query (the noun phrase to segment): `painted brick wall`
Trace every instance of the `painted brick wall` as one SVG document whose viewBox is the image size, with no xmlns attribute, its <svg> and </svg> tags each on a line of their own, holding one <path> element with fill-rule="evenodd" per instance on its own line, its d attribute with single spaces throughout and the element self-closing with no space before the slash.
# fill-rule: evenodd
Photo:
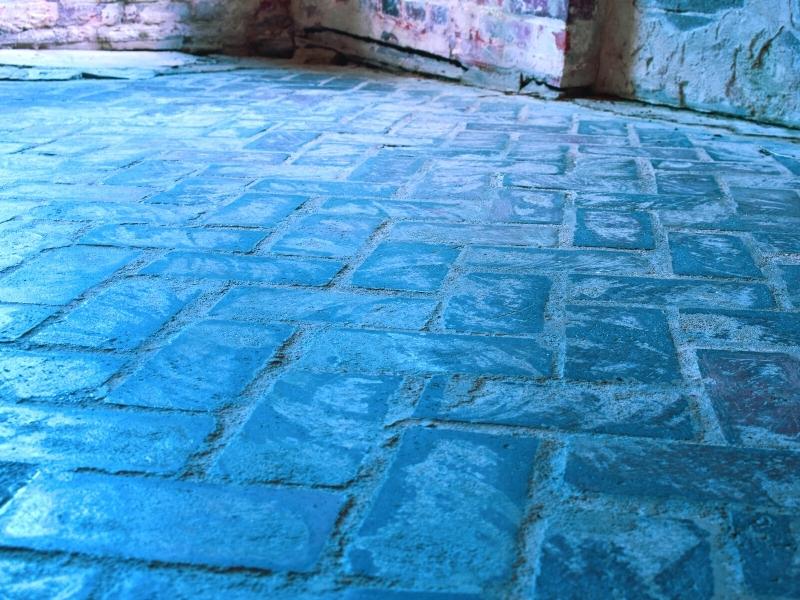
<svg viewBox="0 0 800 600">
<path fill-rule="evenodd" d="M 225 50 L 233 52 L 256 51 L 275 54 L 290 53 L 293 47 L 288 0 L 0 0 L 0 47 L 39 48 L 51 47 L 129 49 L 179 49 L 204 52 Z"/>
<path fill-rule="evenodd" d="M 504 74 L 511 84 L 531 79 L 555 86 L 562 85 L 566 56 L 570 47 L 568 25 L 572 21 L 584 20 L 585 14 L 593 14 L 594 0 L 440 0 L 435 2 L 418 0 L 294 0 L 293 9 L 298 34 L 313 43 L 345 49 L 355 54 L 366 54 L 373 60 L 395 63 L 402 59 L 392 50 L 401 49 L 411 50 L 421 57 L 419 63 L 437 58 L 449 63 L 451 68 L 442 65 L 442 75 L 458 74 L 458 70 L 482 69 L 484 73 Z M 399 64 L 413 69 L 414 64 Z"/>
</svg>

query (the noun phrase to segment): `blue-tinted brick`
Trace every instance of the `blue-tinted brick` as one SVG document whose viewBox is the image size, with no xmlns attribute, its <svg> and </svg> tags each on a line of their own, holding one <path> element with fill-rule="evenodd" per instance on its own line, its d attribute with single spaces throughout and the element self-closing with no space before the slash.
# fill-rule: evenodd
<svg viewBox="0 0 800 600">
<path fill-rule="evenodd" d="M 365 373 L 440 373 L 445 372 L 496 375 L 546 376 L 550 373 L 552 353 L 529 339 L 504 337 L 500 338 L 390 332 L 331 330 L 317 336 L 300 361 L 305 368 Z"/>
<path fill-rule="evenodd" d="M 795 452 L 759 449 L 745 449 L 640 439 L 573 440 L 567 461 L 565 481 L 579 491 L 625 496 L 667 498 L 694 501 L 717 501 L 800 509 L 800 482 L 796 476 L 800 467 L 800 454 Z"/>
<path fill-rule="evenodd" d="M 638 254 L 607 251 L 580 250 L 536 249 L 485 247 L 470 247 L 465 252 L 464 262 L 466 267 L 519 272 L 533 272 L 537 271 L 557 273 L 567 271 L 603 273 L 616 273 L 621 272 L 646 273 L 651 270 L 649 258 Z"/>
<path fill-rule="evenodd" d="M 768 311 L 743 311 L 703 309 L 685 309 L 680 311 L 681 327 L 688 341 L 700 346 L 725 342 L 744 347 L 753 343 L 792 346 L 800 345 L 800 314 Z"/>
<path fill-rule="evenodd" d="M 53 307 L 28 305 L 0 304 L 0 342 L 7 341 L 13 341 L 21 336 L 51 315 L 55 310 Z"/>
<path fill-rule="evenodd" d="M 549 279 L 541 276 L 472 273 L 464 276 L 458 280 L 444 310 L 442 322 L 446 329 L 465 332 L 486 333 L 529 334 L 540 332 L 543 326 L 545 305 L 548 299 L 551 283 Z"/>
<path fill-rule="evenodd" d="M 203 220 L 208 224 L 238 226 L 249 226 L 265 228 L 273 228 L 291 213 L 309 199 L 305 196 L 289 195 L 276 195 L 247 193 L 223 207 L 213 212 Z"/>
<path fill-rule="evenodd" d="M 618 212 L 594 210 L 578 209 L 574 243 L 578 246 L 603 247 L 625 249 L 654 249 L 654 239 L 650 217 L 646 213 L 630 212 Z"/>
<path fill-rule="evenodd" d="M 535 598 L 564 598 L 586 600 L 604 600 L 610 598 L 638 598 L 642 599 L 673 598 L 711 599 L 714 595 L 714 581 L 709 533 L 688 520 L 602 512 L 564 513 L 548 526 L 540 553 L 538 573 L 535 584 Z"/>
<path fill-rule="evenodd" d="M 747 278 L 762 277 L 761 273 L 743 242 L 737 237 L 727 235 L 671 233 L 669 239 L 674 274 L 696 276 L 740 277 Z"/>
<path fill-rule="evenodd" d="M 178 409 L 211 411 L 222 405 L 236 403 L 243 389 L 267 363 L 270 358 L 292 331 L 288 326 L 261 326 L 212 320 L 198 322 L 185 329 L 132 374 L 106 398 L 109 403 Z"/>
<path fill-rule="evenodd" d="M 206 570 L 192 570 L 175 566 L 161 566 L 152 565 L 135 569 L 114 569 L 111 580 L 103 585 L 103 595 L 120 600 L 136 600 L 146 598 L 186 598 L 190 597 L 194 600 L 216 600 L 223 597 L 227 600 L 258 600 L 268 598 L 272 600 L 295 600 L 308 598 L 293 591 L 280 590 L 275 577 L 255 575 L 252 571 L 236 572 L 217 572 Z"/>
<path fill-rule="evenodd" d="M 197 564 L 228 568 L 247 567 L 275 570 L 308 571 L 314 566 L 330 534 L 341 504 L 340 497 L 328 492 L 213 485 L 145 478 L 115 477 L 89 473 L 52 475 L 40 478 L 17 494 L 0 517 L 0 543 L 17 547 L 110 555 L 154 561 Z"/>
<path fill-rule="evenodd" d="M 750 216 L 763 216 L 783 218 L 791 217 L 796 218 L 800 217 L 800 196 L 795 190 L 785 189 L 751 188 L 731 187 L 731 193 L 736 203 L 738 214 Z"/>
<path fill-rule="evenodd" d="M 777 515 L 761 512 L 750 513 L 740 512 L 732 516 L 732 526 L 743 565 L 745 583 L 749 591 L 760 596 L 793 598 L 800 596 L 800 566 L 797 562 L 797 557 L 800 550 L 800 520 L 797 516 Z"/>
<path fill-rule="evenodd" d="M 676 390 L 661 390 L 648 387 L 602 387 L 547 385 L 532 382 L 435 376 L 427 385 L 413 415 L 420 418 L 553 429 L 568 431 L 581 431 L 633 436 L 679 439 L 693 439 L 695 434 L 690 407 L 684 394 Z"/>
<path fill-rule="evenodd" d="M 260 150 L 284 152 L 294 152 L 318 137 L 319 133 L 299 131 L 270 131 L 245 146 L 249 150 Z"/>
<path fill-rule="evenodd" d="M 321 285 L 327 284 L 341 268 L 341 263 L 320 259 L 309 258 L 295 259 L 276 257 L 242 256 L 185 251 L 173 251 L 141 270 L 143 274 L 219 280 L 238 280 L 280 284 Z"/>
<path fill-rule="evenodd" d="M 481 219 L 490 221 L 516 223 L 528 223 L 559 224 L 563 218 L 564 194 L 560 192 L 554 192 L 539 190 L 519 190 L 503 189 L 501 190 L 492 190 L 491 194 L 496 196 L 492 201 L 486 215 Z"/>
<path fill-rule="evenodd" d="M 308 290 L 239 288 L 231 291 L 214 307 L 211 314 L 216 317 L 235 320 L 250 320 L 268 323 L 273 321 L 343 323 L 380 327 L 422 329 L 435 309 L 436 301 L 432 299 L 418 298 L 385 297 L 363 294 L 355 294 L 327 291 L 320 292 Z"/>
<path fill-rule="evenodd" d="M 397 191 L 400 186 L 384 183 L 371 183 L 347 181 L 320 181 L 315 178 L 311 180 L 297 179 L 277 179 L 271 178 L 257 183 L 250 188 L 253 191 L 287 195 L 300 194 L 310 196 L 340 197 L 351 198 L 391 198 Z"/>
<path fill-rule="evenodd" d="M 416 291 L 437 291 L 447 274 L 451 265 L 458 255 L 458 249 L 449 246 L 428 244 L 395 242 L 384 242 L 374 250 L 356 271 L 352 279 L 354 285 L 378 289 L 392 289 Z"/>
<path fill-rule="evenodd" d="M 498 592 L 511 576 L 511 565 L 515 560 L 518 530 L 521 524 L 537 441 L 533 439 L 441 430 L 410 429 L 404 436 L 401 447 L 377 498 L 348 551 L 347 558 L 350 568 L 354 573 L 393 580 L 403 586 L 422 591 L 474 592 L 479 591 L 488 596 Z"/>
<path fill-rule="evenodd" d="M 567 341 L 565 377 L 572 380 L 602 382 L 676 383 L 682 381 L 676 352 L 665 316 L 662 311 L 642 308 L 586 307 L 568 307 L 569 317 L 567 329 Z"/>
<path fill-rule="evenodd" d="M 31 210 L 30 215 L 35 218 L 67 221 L 88 222 L 94 225 L 102 223 L 144 223 L 154 225 L 170 225 L 181 224 L 197 216 L 203 207 L 164 206 L 160 205 L 146 205 L 138 203 L 125 204 L 116 202 L 54 202 Z"/>
<path fill-rule="evenodd" d="M 7 503 L 19 489 L 23 486 L 36 474 L 37 470 L 35 466 L 29 464 L 14 462 L 0 462 L 0 507 Z M 4 571 L 0 570 L 0 578 Z"/>
<path fill-rule="evenodd" d="M 106 349 L 128 350 L 136 347 L 159 328 L 186 304 L 198 296 L 202 289 L 197 286 L 187 286 L 167 281 L 148 278 L 128 278 L 117 283 L 73 309 L 57 320 L 40 329 L 33 337 L 33 342 L 47 344 L 65 344 Z"/>
<path fill-rule="evenodd" d="M 706 308 L 761 309 L 773 307 L 773 299 L 769 288 L 765 285 L 757 283 L 748 283 L 675 279 L 664 279 L 625 277 L 607 277 L 588 275 L 570 276 L 570 299 L 593 302 L 608 302 Z"/>
<path fill-rule="evenodd" d="M 226 199 L 241 193 L 244 184 L 229 178 L 216 178 L 204 176 L 202 177 L 187 177 L 168 190 L 148 197 L 146 202 L 156 204 L 166 204 L 175 206 L 186 205 L 202 205 L 208 203 L 218 203 Z"/>
<path fill-rule="evenodd" d="M 28 257 L 44 249 L 54 248 L 71 244 L 80 226 L 73 223 L 34 222 L 27 220 L 15 220 L 0 224 L 0 267 L 2 269 L 18 264 Z"/>
<path fill-rule="evenodd" d="M 767 253 L 783 254 L 800 254 L 800 235 L 793 233 L 754 233 L 753 237 L 762 250 Z"/>
<path fill-rule="evenodd" d="M 92 230 L 81 239 L 80 243 L 103 246 L 107 246 L 197 249 L 209 249 L 246 252 L 252 250 L 260 240 L 266 236 L 264 232 L 234 229 L 206 228 L 175 228 L 153 227 L 145 225 L 107 225 Z"/>
<path fill-rule="evenodd" d="M 288 232 L 282 235 L 272 247 L 272 252 L 299 255 L 330 257 L 345 257 L 355 254 L 382 222 L 382 220 L 366 218 L 355 219 L 330 215 L 311 215 L 294 224 Z"/>
<path fill-rule="evenodd" d="M 383 422 L 391 396 L 398 390 L 402 380 L 396 377 L 390 378 L 321 374 L 294 371 L 281 378 L 263 399 L 241 431 L 229 442 L 218 461 L 215 472 L 236 480 L 289 482 L 310 485 L 343 485 L 355 477 L 361 464 L 380 442 Z"/>
<path fill-rule="evenodd" d="M 23 351 L 4 350 L 0 352 L 0 399 L 13 402 L 25 399 L 74 399 L 79 401 L 94 397 L 94 390 L 102 385 L 118 370 L 122 362 L 119 358 L 107 355 L 96 355 L 61 352 Z"/>
<path fill-rule="evenodd" d="M 196 167 L 175 161 L 147 160 L 136 164 L 126 169 L 119 171 L 105 180 L 105 184 L 110 185 L 135 186 L 167 186 L 193 171 Z"/>
<path fill-rule="evenodd" d="M 705 174 L 688 174 L 664 172 L 659 172 L 656 177 L 658 189 L 659 193 L 666 194 L 715 195 L 720 194 L 720 188 L 713 175 Z"/>
<path fill-rule="evenodd" d="M 18 269 L 0 279 L 0 301 L 36 304 L 66 304 L 85 291 L 101 282 L 138 255 L 134 251 L 112 248 L 97 248 L 81 246 L 56 249 L 43 253 L 25 263 Z"/>
<path fill-rule="evenodd" d="M 52 463 L 71 468 L 94 468 L 115 471 L 172 472 L 181 468 L 192 453 L 200 449 L 206 437 L 214 431 L 215 425 L 214 419 L 204 416 L 156 413 L 134 413 L 125 411 L 96 409 L 44 409 L 21 407 L 0 407 L 0 460 L 9 459 L 31 463 Z"/>
<path fill-rule="evenodd" d="M 91 592 L 95 589 L 100 569 L 96 567 L 84 567 L 64 564 L 63 560 L 48 561 L 39 557 L 34 561 L 30 557 L 18 558 L 10 556 L 0 558 L 0 586 L 7 600 L 29 600 L 33 598 L 51 599 L 62 598 L 72 600 L 89 600 Z"/>
<path fill-rule="evenodd" d="M 414 222 L 401 222 L 393 227 L 390 234 L 391 240 L 451 244 L 455 245 L 478 244 L 544 247 L 555 246 L 558 241 L 558 233 L 556 227 L 541 225 L 519 224 L 515 225 L 495 224 L 486 225 L 466 224 L 449 224 Z"/>
<path fill-rule="evenodd" d="M 798 378 L 800 371 L 800 361 L 786 354 L 708 350 L 698 350 L 699 365 L 709 395 L 712 401 L 727 439 L 733 444 L 752 446 L 779 446 L 800 447 L 800 393 Z"/>
<path fill-rule="evenodd" d="M 800 265 L 783 265 L 779 267 L 786 285 L 789 297 L 795 308 L 800 308 Z"/>
</svg>

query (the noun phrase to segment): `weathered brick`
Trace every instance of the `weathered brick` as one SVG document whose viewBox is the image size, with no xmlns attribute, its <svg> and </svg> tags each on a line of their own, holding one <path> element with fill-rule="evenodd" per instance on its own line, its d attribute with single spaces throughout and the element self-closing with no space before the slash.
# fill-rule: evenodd
<svg viewBox="0 0 800 600">
<path fill-rule="evenodd" d="M 625 249 L 654 249 L 654 240 L 650 218 L 646 213 L 628 212 L 618 212 L 578 209 L 577 214 L 577 224 L 574 239 L 575 246 L 603 247 Z"/>
<path fill-rule="evenodd" d="M 199 450 L 205 438 L 214 431 L 215 423 L 211 417 L 153 413 L 134 413 L 126 411 L 95 409 L 63 409 L 15 407 L 0 407 L 0 460 L 12 460 L 33 463 L 55 463 L 62 466 L 104 469 L 111 471 L 139 471 L 155 473 L 176 471 L 183 466 L 190 455 Z"/>
<path fill-rule="evenodd" d="M 267 363 L 282 342 L 291 335 L 291 327 L 282 325 L 258 326 L 249 324 L 210 320 L 198 322 L 185 329 L 126 379 L 107 396 L 108 403 L 191 410 L 211 411 L 222 405 L 236 403 L 243 389 Z M 215 365 L 212 370 L 207 365 Z"/>
<path fill-rule="evenodd" d="M 112 246 L 150 248 L 205 249 L 246 252 L 252 250 L 260 240 L 266 236 L 265 232 L 234 229 L 210 228 L 177 228 L 155 227 L 144 225 L 107 225 L 92 230 L 81 238 L 81 243 L 100 246 Z"/>
<path fill-rule="evenodd" d="M 16 495 L 0 518 L 0 543 L 17 547 L 96 554 L 100 553 L 129 558 L 225 567 L 248 567 L 284 571 L 308 571 L 315 565 L 331 531 L 341 503 L 339 496 L 320 491 L 270 489 L 258 487 L 239 487 L 82 473 L 53 475 L 39 478 Z"/>
<path fill-rule="evenodd" d="M 214 472 L 236 480 L 257 481 L 274 481 L 312 485 L 343 485 L 356 476 L 361 464 L 379 442 L 382 430 L 382 424 L 391 397 L 398 389 L 402 379 L 396 377 L 384 378 L 321 374 L 294 371 L 280 379 L 263 399 L 242 429 L 227 446 L 218 460 Z"/>
<path fill-rule="evenodd" d="M 309 197 L 293 195 L 275 195 L 246 193 L 229 204 L 213 212 L 203 220 L 206 224 L 223 225 L 248 226 L 266 228 L 273 228 L 292 212 L 306 202 Z"/>
<path fill-rule="evenodd" d="M 800 308 L 800 265 L 783 265 L 779 267 L 786 285 L 789 297 L 791 300 L 795 308 Z"/>
<path fill-rule="evenodd" d="M 735 534 L 734 538 L 741 557 L 745 582 L 749 591 L 755 594 L 776 597 L 795 597 L 800 589 L 800 571 L 795 558 L 800 550 L 800 520 L 796 516 L 776 515 L 763 512 L 736 512 L 732 517 L 732 526 Z"/>
<path fill-rule="evenodd" d="M 676 274 L 692 276 L 707 276 L 757 278 L 762 276 L 752 257 L 741 239 L 735 236 L 711 234 L 696 234 L 670 233 L 669 240 L 673 269 Z"/>
<path fill-rule="evenodd" d="M 441 430 L 412 429 L 405 434 L 397 457 L 371 509 L 350 546 L 347 556 L 349 567 L 354 573 L 389 579 L 418 590 L 437 590 L 453 592 L 497 591 L 511 576 L 510 566 L 514 559 L 518 529 L 521 525 L 530 474 L 538 441 L 533 439 Z"/>
<path fill-rule="evenodd" d="M 21 487 L 23 487 L 36 474 L 37 470 L 35 466 L 18 462 L 0 462 L 0 507 L 7 503 Z M 0 578 L 2 575 L 2 571 L 0 571 Z"/>
<path fill-rule="evenodd" d="M 470 273 L 458 279 L 445 306 L 442 322 L 445 329 L 464 332 L 483 333 L 530 334 L 540 332 L 543 326 L 545 305 L 548 299 L 551 283 L 548 278 L 539 276 L 480 273 Z"/>
<path fill-rule="evenodd" d="M 687 340 L 701 346 L 722 343 L 736 344 L 742 347 L 754 343 L 791 346 L 800 345 L 800 314 L 764 311 L 747 311 L 700 309 L 681 309 L 680 314 L 681 327 Z"/>
<path fill-rule="evenodd" d="M 744 215 L 761 215 L 775 217 L 800 217 L 800 196 L 795 190 L 783 189 L 753 188 L 731 187 L 731 193 L 736 203 L 738 212 Z"/>
<path fill-rule="evenodd" d="M 182 177 L 192 172 L 197 167 L 174 161 L 146 160 L 123 170 L 105 179 L 104 183 L 111 185 L 154 187 L 172 184 Z"/>
<path fill-rule="evenodd" d="M 301 195 L 316 196 L 356 198 L 389 198 L 395 194 L 400 186 L 387 183 L 376 183 L 345 181 L 328 181 L 296 179 L 280 179 L 270 178 L 257 183 L 250 188 L 252 191 L 288 195 L 303 194 Z"/>
<path fill-rule="evenodd" d="M 55 309 L 48 306 L 0 304 L 0 342 L 7 341 L 13 341 L 21 336 L 51 315 Z"/>
<path fill-rule="evenodd" d="M 551 273 L 568 271 L 602 273 L 646 273 L 651 270 L 649 258 L 638 254 L 609 251 L 509 248 L 476 246 L 467 248 L 464 255 L 464 262 L 467 267 L 472 268 L 512 270 L 519 272 L 534 272 L 538 271 Z"/>
<path fill-rule="evenodd" d="M 96 248 L 84 246 L 72 246 L 45 252 L 26 262 L 18 269 L 0 278 L 0 301 L 16 303 L 45 304 L 66 304 L 85 291 L 101 282 L 138 255 L 134 251 L 112 248 Z"/>
<path fill-rule="evenodd" d="M 237 288 L 229 292 L 212 310 L 211 315 L 223 319 L 269 322 L 276 321 L 302 322 L 343 323 L 379 327 L 422 329 L 437 305 L 434 299 L 390 297 L 363 294 L 359 295 L 332 291 L 316 292 L 305 290 Z"/>
<path fill-rule="evenodd" d="M 558 233 L 554 227 L 543 225 L 530 225 L 526 224 L 512 225 L 498 224 L 488 225 L 466 224 L 446 224 L 415 222 L 400 222 L 391 229 L 390 236 L 391 240 L 451 244 L 456 245 L 475 244 L 546 247 L 555 246 L 558 241 Z M 428 211 L 432 211 L 426 204 L 423 208 Z"/>
<path fill-rule="evenodd" d="M 33 598 L 68 598 L 72 600 L 88 600 L 97 583 L 100 569 L 95 567 L 81 567 L 67 564 L 63 561 L 34 560 L 27 558 L 1 557 L 0 562 L 0 588 L 7 600 L 29 600 Z"/>
<path fill-rule="evenodd" d="M 293 259 L 288 258 L 233 255 L 186 251 L 173 251 L 139 271 L 148 275 L 165 275 L 179 277 L 224 280 L 239 280 L 281 284 L 324 285 L 339 271 L 342 265 L 337 262 L 313 258 Z"/>
<path fill-rule="evenodd" d="M 384 242 L 373 251 L 355 272 L 352 278 L 353 284 L 362 287 L 378 289 L 391 289 L 415 291 L 434 291 L 439 288 L 447 274 L 451 264 L 456 258 L 459 252 L 456 248 L 442 245 L 396 242 Z"/>
<path fill-rule="evenodd" d="M 316 337 L 301 359 L 300 364 L 305 367 L 360 373 L 440 373 L 445 372 L 493 375 L 546 376 L 550 373 L 552 353 L 529 339 L 505 337 L 500 338 L 410 333 L 331 330 Z"/>
<path fill-rule="evenodd" d="M 381 224 L 381 220 L 365 218 L 354 220 L 350 218 L 324 215 L 312 215 L 304 218 L 294 225 L 289 231 L 282 235 L 272 247 L 272 251 L 276 253 L 299 255 L 331 257 L 345 257 L 355 254 L 377 228 Z"/>
</svg>

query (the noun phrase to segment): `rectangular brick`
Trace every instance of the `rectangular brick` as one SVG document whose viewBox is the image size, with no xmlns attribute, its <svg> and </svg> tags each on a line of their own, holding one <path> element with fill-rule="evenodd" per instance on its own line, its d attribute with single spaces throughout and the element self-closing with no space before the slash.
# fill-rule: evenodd
<svg viewBox="0 0 800 600">
<path fill-rule="evenodd" d="M 181 224 L 197 216 L 202 210 L 204 206 L 177 206 L 147 205 L 139 203 L 129 203 L 95 202 L 87 201 L 85 202 L 54 202 L 34 208 L 28 213 L 32 218 L 65 221 L 88 222 L 94 225 L 105 223 L 138 223 L 154 225 L 172 225 Z"/>
<path fill-rule="evenodd" d="M 428 383 L 414 412 L 417 418 L 493 424 L 620 435 L 692 440 L 695 436 L 690 407 L 684 394 L 677 390 L 648 387 L 552 385 L 506 380 L 437 376 Z"/>
<path fill-rule="evenodd" d="M 88 600 L 96 586 L 100 571 L 99 567 L 84 567 L 64 564 L 63 560 L 47 560 L 40 557 L 33 561 L 29 557 L 19 558 L 10 556 L 0 558 L 0 587 L 11 600 L 23 600 L 31 596 L 32 590 L 45 591 L 49 598 L 68 598 L 72 600 Z"/>
<path fill-rule="evenodd" d="M 35 466 L 28 464 L 16 462 L 0 462 L 0 507 L 7 503 L 21 487 L 22 487 L 36 474 L 37 470 Z M 0 568 L 0 578 L 3 572 Z"/>
<path fill-rule="evenodd" d="M 400 186 L 391 184 L 347 181 L 322 181 L 315 179 L 310 180 L 300 179 L 282 179 L 270 178 L 257 183 L 250 188 L 251 191 L 287 195 L 297 195 L 354 198 L 389 198 L 395 195 Z"/>
<path fill-rule="evenodd" d="M 141 274 L 158 275 L 215 280 L 231 280 L 252 281 L 278 284 L 323 285 L 329 282 L 342 266 L 340 262 L 311 258 L 294 259 L 290 258 L 232 255 L 185 251 L 173 251 L 142 269 Z"/>
<path fill-rule="evenodd" d="M 95 355 L 64 352 L 24 351 L 1 349 L 0 354 L 0 400 L 15 402 L 30 399 L 72 399 L 79 401 L 96 398 L 95 390 L 104 384 L 121 366 L 121 359 L 108 355 Z"/>
<path fill-rule="evenodd" d="M 354 294 L 329 291 L 318 292 L 307 290 L 236 288 L 227 293 L 211 312 L 212 316 L 227 319 L 253 321 L 268 323 L 275 321 L 341 323 L 378 327 L 421 329 L 434 311 L 437 302 L 432 299 L 391 297 L 362 294 Z"/>
<path fill-rule="evenodd" d="M 779 269 L 783 277 L 788 293 L 789 298 L 796 309 L 800 309 L 800 265 L 780 265 Z"/>
<path fill-rule="evenodd" d="M 732 515 L 731 524 L 735 534 L 734 539 L 743 564 L 743 572 L 745 583 L 749 592 L 755 595 L 767 597 L 793 597 L 800 588 L 800 567 L 797 563 L 796 558 L 800 549 L 800 519 L 796 515 L 777 515 L 764 512 L 737 512 Z"/>
<path fill-rule="evenodd" d="M 37 344 L 65 344 L 103 349 L 129 350 L 135 348 L 156 331 L 186 304 L 194 299 L 203 291 L 203 287 L 180 285 L 175 282 L 139 277 L 123 279 L 81 304 L 36 332 L 32 339 Z"/>
<path fill-rule="evenodd" d="M 793 346 L 800 344 L 800 314 L 780 312 L 701 309 L 682 309 L 680 313 L 681 328 L 688 341 L 700 346 L 723 343 L 732 344 L 742 347 L 755 342 L 762 344 Z"/>
<path fill-rule="evenodd" d="M 315 565 L 330 534 L 341 504 L 341 498 L 329 492 L 215 485 L 81 473 L 55 475 L 39 478 L 16 495 L 0 518 L 0 544 L 42 550 L 102 554 L 153 561 L 185 563 L 227 568 L 246 567 L 283 571 L 309 571 Z"/>
<path fill-rule="evenodd" d="M 299 371 L 293 371 L 278 380 L 270 392 L 266 394 L 245 425 L 226 446 L 212 472 L 239 481 L 267 481 L 313 485 L 343 485 L 355 478 L 363 462 L 372 455 L 383 434 L 383 423 L 392 395 L 396 393 L 402 381 L 399 377 L 379 378 L 369 376 L 318 374 Z"/>
<path fill-rule="evenodd" d="M 565 379 L 596 382 L 675 383 L 682 381 L 676 352 L 664 313 L 659 310 L 642 308 L 588 307 L 568 306 L 567 343 L 565 365 Z"/>
<path fill-rule="evenodd" d="M 308 196 L 290 195 L 278 195 L 247 193 L 225 206 L 214 211 L 203 220 L 206 224 L 237 226 L 248 226 L 264 228 L 274 228 L 286 217 L 308 200 Z"/>
<path fill-rule="evenodd" d="M 224 405 L 236 403 L 243 389 L 267 363 L 281 344 L 290 336 L 292 329 L 285 325 L 258 326 L 249 324 L 209 320 L 197 322 L 183 330 L 110 393 L 106 399 L 109 403 L 176 409 L 210 411 Z"/>
<path fill-rule="evenodd" d="M 399 241 L 409 241 L 461 245 L 470 244 L 545 247 L 555 246 L 558 242 L 558 233 L 556 228 L 551 226 L 522 224 L 516 225 L 495 224 L 489 225 L 465 224 L 445 224 L 407 221 L 396 224 L 390 231 L 389 239 Z"/>
<path fill-rule="evenodd" d="M 105 185 L 128 186 L 165 186 L 175 182 L 182 177 L 196 170 L 195 166 L 175 161 L 151 160 L 146 160 L 117 172 L 104 180 Z"/>
<path fill-rule="evenodd" d="M 450 246 L 416 243 L 395 242 L 387 241 L 378 246 L 356 270 L 352 277 L 353 284 L 361 287 L 377 289 L 390 289 L 416 291 L 436 291 L 442 284 L 452 264 L 458 255 L 459 250 Z"/>
<path fill-rule="evenodd" d="M 541 276 L 482 273 L 469 273 L 458 279 L 445 305 L 442 318 L 442 323 L 445 329 L 461 332 L 507 334 L 531 334 L 540 332 L 543 327 L 545 306 L 548 300 L 551 283 L 549 279 Z"/>
<path fill-rule="evenodd" d="M 47 318 L 55 311 L 55 307 L 45 306 L 4 304 L 0 304 L 0 342 L 14 341 Z"/>
<path fill-rule="evenodd" d="M 738 212 L 744 215 L 792 218 L 800 218 L 800 197 L 796 190 L 786 189 L 752 188 L 735 187 L 731 187 L 731 193 L 736 203 Z"/>
<path fill-rule="evenodd" d="M 800 360 L 784 353 L 763 353 L 747 351 L 698 350 L 698 360 L 706 389 L 712 401 L 724 433 L 730 442 L 735 445 L 800 448 L 800 388 L 798 377 L 800 373 Z"/>
<path fill-rule="evenodd" d="M 42 250 L 64 246 L 71 244 L 80 226 L 73 223 L 63 223 L 37 222 L 26 219 L 19 219 L 0 224 L 0 238 L 3 242 L 0 246 L 0 270 L 18 264 L 27 258 Z"/>
<path fill-rule="evenodd" d="M 47 304 L 55 305 L 66 304 L 90 288 L 101 282 L 138 255 L 134 251 L 112 248 L 96 248 L 84 246 L 72 246 L 41 253 L 24 264 L 18 269 L 0 278 L 0 301 L 14 303 Z"/>
<path fill-rule="evenodd" d="M 355 219 L 330 215 L 315 214 L 305 217 L 296 223 L 274 243 L 271 250 L 276 253 L 307 256 L 336 257 L 346 257 L 355 254 L 383 221 L 379 219 L 365 218 Z"/>
<path fill-rule="evenodd" d="M 204 176 L 185 177 L 178 183 L 165 191 L 150 196 L 146 199 L 146 203 L 157 204 L 166 204 L 170 206 L 216 204 L 239 194 L 243 191 L 244 183 L 230 178 Z"/>
<path fill-rule="evenodd" d="M 326 214 L 347 215 L 351 218 L 378 217 L 401 219 L 424 219 L 436 221 L 462 221 L 473 214 L 483 214 L 472 209 L 448 202 L 442 202 L 387 200 L 377 200 L 338 198 L 332 198 L 324 202 L 319 211 Z"/>
<path fill-rule="evenodd" d="M 576 246 L 604 247 L 622 249 L 653 249 L 655 244 L 650 216 L 645 213 L 637 212 L 619 212 L 595 210 L 577 209 L 577 221 L 574 242 Z"/>
<path fill-rule="evenodd" d="M 496 594 L 511 577 L 511 566 L 516 556 L 517 536 L 522 522 L 530 475 L 537 444 L 535 439 L 453 431 L 414 428 L 406 432 L 396 458 L 376 499 L 347 552 L 348 568 L 355 574 L 391 580 L 415 590 L 462 592 L 480 591 L 487 597 Z"/>
<path fill-rule="evenodd" d="M 673 272 L 680 275 L 752 278 L 763 277 L 750 253 L 740 238 L 728 235 L 710 234 L 690 234 L 673 232 L 668 235 L 673 268 Z"/>
<path fill-rule="evenodd" d="M 75 409 L 0 407 L 0 459 L 39 463 L 57 464 L 69 468 L 93 468 L 111 471 L 138 471 L 154 473 L 174 472 L 182 467 L 190 455 L 200 449 L 206 437 L 215 430 L 215 420 L 209 417 L 158 413 L 134 413 L 126 411 L 80 408 Z"/>
<path fill-rule="evenodd" d="M 642 439 L 609 439 L 601 440 L 576 439 L 571 442 L 565 476 L 566 482 L 578 491 L 603 493 L 618 496 L 665 498 L 702 502 L 721 502 L 800 509 L 800 485 L 797 474 L 800 469 L 800 453 L 786 451 L 706 446 L 676 442 L 660 442 Z"/>
<path fill-rule="evenodd" d="M 81 243 L 90 245 L 147 248 L 205 249 L 246 252 L 252 250 L 267 232 L 236 229 L 208 228 L 199 227 L 195 228 L 154 227 L 146 225 L 133 224 L 129 225 L 107 225 L 93 229 L 81 238 Z"/>
<path fill-rule="evenodd" d="M 569 296 L 572 300 L 592 302 L 607 302 L 672 306 L 692 308 L 708 308 L 761 309 L 773 307 L 773 299 L 768 287 L 759 283 L 746 283 L 722 281 L 709 281 L 685 279 L 663 279 L 632 277 L 608 277 L 589 275 L 575 275 L 570 277 Z"/>
<path fill-rule="evenodd" d="M 320 334 L 307 349 L 300 362 L 304 368 L 375 374 L 386 373 L 467 373 L 476 374 L 545 377 L 550 374 L 552 353 L 530 339 L 506 337 L 500 338 L 414 333 L 329 330 Z"/>
<path fill-rule="evenodd" d="M 637 254 L 611 251 L 543 249 L 509 248 L 479 246 L 466 248 L 464 256 L 464 264 L 469 268 L 523 272 L 561 273 L 565 271 L 603 273 L 631 272 L 636 273 L 648 273 L 652 268 L 648 257 Z"/>
</svg>

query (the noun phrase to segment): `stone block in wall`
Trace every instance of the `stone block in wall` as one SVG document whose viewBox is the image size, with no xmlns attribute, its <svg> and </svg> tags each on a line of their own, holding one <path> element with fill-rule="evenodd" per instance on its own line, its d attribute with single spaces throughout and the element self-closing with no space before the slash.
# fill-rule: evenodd
<svg viewBox="0 0 800 600">
<path fill-rule="evenodd" d="M 0 33 L 18 33 L 24 31 L 51 28 L 57 24 L 59 12 L 58 2 L 45 0 L 4 0 L 0 5 Z"/>
</svg>

